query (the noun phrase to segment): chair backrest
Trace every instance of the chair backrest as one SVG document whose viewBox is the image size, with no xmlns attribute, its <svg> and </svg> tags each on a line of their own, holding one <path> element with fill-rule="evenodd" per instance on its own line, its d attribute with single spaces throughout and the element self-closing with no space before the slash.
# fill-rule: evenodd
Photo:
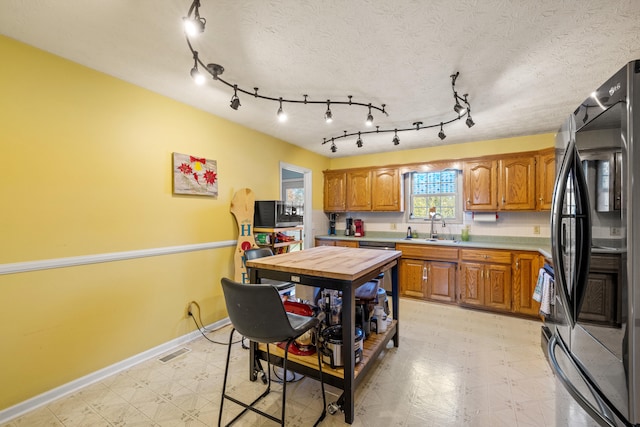
<svg viewBox="0 0 640 427">
<path fill-rule="evenodd" d="M 256 284 L 244 284 L 233 281 L 227 278 L 222 278 L 221 282 L 228 314 L 231 322 L 235 329 L 242 335 L 253 341 L 265 343 L 284 341 L 296 336 L 296 332 L 291 325 L 278 291 L 272 285 Z"/>
<path fill-rule="evenodd" d="M 274 255 L 271 249 L 267 247 L 262 247 L 260 248 L 256 248 L 245 250 L 245 257 L 247 260 L 251 260 L 268 256 L 272 256 Z"/>
</svg>

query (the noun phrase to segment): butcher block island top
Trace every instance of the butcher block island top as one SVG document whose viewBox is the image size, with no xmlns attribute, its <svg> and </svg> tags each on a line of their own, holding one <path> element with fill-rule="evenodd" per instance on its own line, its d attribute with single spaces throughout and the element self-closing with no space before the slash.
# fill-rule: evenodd
<svg viewBox="0 0 640 427">
<path fill-rule="evenodd" d="M 349 281 L 355 281 L 359 278 L 375 270 L 385 270 L 395 265 L 403 252 L 390 250 L 386 251 L 332 246 L 319 246 L 300 251 L 296 251 L 284 254 L 256 259 L 246 262 L 246 266 L 270 270 L 276 270 L 293 274 L 310 275 L 321 275 L 326 278 Z"/>
</svg>

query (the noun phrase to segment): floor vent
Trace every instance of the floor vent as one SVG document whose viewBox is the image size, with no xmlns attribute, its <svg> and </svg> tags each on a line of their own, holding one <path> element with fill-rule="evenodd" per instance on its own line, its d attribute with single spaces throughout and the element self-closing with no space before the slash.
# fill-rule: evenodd
<svg viewBox="0 0 640 427">
<path fill-rule="evenodd" d="M 174 359 L 175 358 L 187 353 L 191 351 L 191 349 L 187 348 L 182 348 L 173 352 L 158 359 L 161 363 L 166 363 Z"/>
</svg>

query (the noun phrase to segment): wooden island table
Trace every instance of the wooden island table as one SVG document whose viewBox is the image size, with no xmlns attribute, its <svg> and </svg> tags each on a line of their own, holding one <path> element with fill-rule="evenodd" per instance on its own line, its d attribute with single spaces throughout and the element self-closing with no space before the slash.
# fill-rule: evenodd
<svg viewBox="0 0 640 427">
<path fill-rule="evenodd" d="M 246 265 L 250 268 L 250 283 L 260 283 L 261 279 L 271 279 L 328 289 L 334 289 L 342 292 L 342 322 L 344 367 L 332 369 L 326 364 L 322 365 L 324 382 L 344 390 L 337 403 L 344 412 L 345 422 L 351 424 L 354 419 L 354 391 L 373 364 L 373 362 L 392 338 L 396 348 L 399 344 L 398 259 L 401 255 L 401 251 L 365 249 L 329 246 L 320 246 L 313 248 L 247 261 Z M 390 273 L 392 278 L 392 311 L 393 319 L 385 332 L 378 334 L 373 333 L 365 340 L 362 361 L 356 365 L 354 352 L 355 336 L 355 288 L 377 277 L 382 272 Z M 289 353 L 288 369 L 318 379 L 317 356 L 297 356 Z M 257 361 L 267 359 L 266 349 L 256 343 L 251 343 L 250 368 L 251 379 L 256 380 Z M 282 366 L 284 353 L 278 346 L 271 346 L 271 364 Z"/>
</svg>

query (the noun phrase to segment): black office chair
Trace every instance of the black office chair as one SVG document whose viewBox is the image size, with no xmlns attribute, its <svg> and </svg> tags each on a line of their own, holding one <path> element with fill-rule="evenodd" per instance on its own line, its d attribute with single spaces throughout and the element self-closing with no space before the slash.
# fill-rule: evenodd
<svg viewBox="0 0 640 427">
<path fill-rule="evenodd" d="M 267 247 L 259 247 L 245 250 L 245 260 L 252 260 L 268 256 L 272 256 L 274 255 L 271 249 Z M 289 282 L 285 282 L 277 281 L 269 279 L 262 279 L 261 283 L 265 284 L 269 284 L 276 287 L 280 293 L 286 292 L 288 290 L 294 287 L 296 283 Z M 250 268 L 247 268 L 247 271 L 250 272 Z"/>
<path fill-rule="evenodd" d="M 244 284 L 233 281 L 227 278 L 222 278 L 221 282 L 228 314 L 233 327 L 229 337 L 229 344 L 224 377 L 218 425 L 221 426 L 224 400 L 227 399 L 245 408 L 238 415 L 229 422 L 227 426 L 231 425 L 249 410 L 259 414 L 284 426 L 287 381 L 283 381 L 282 415 L 280 419 L 255 408 L 254 405 L 270 392 L 271 380 L 271 373 L 268 369 L 268 380 L 266 390 L 250 404 L 245 403 L 227 394 L 226 387 L 233 334 L 236 330 L 244 336 L 255 342 L 266 344 L 268 360 L 272 360 L 269 348 L 269 343 L 286 342 L 283 369 L 287 372 L 288 353 L 289 347 L 295 339 L 319 324 L 320 320 L 316 317 L 308 317 L 286 312 L 279 294 L 274 286 L 262 284 Z M 316 352 L 318 356 L 319 374 L 323 399 L 323 411 L 314 425 L 319 424 L 324 418 L 326 414 L 326 401 L 320 352 Z"/>
</svg>

